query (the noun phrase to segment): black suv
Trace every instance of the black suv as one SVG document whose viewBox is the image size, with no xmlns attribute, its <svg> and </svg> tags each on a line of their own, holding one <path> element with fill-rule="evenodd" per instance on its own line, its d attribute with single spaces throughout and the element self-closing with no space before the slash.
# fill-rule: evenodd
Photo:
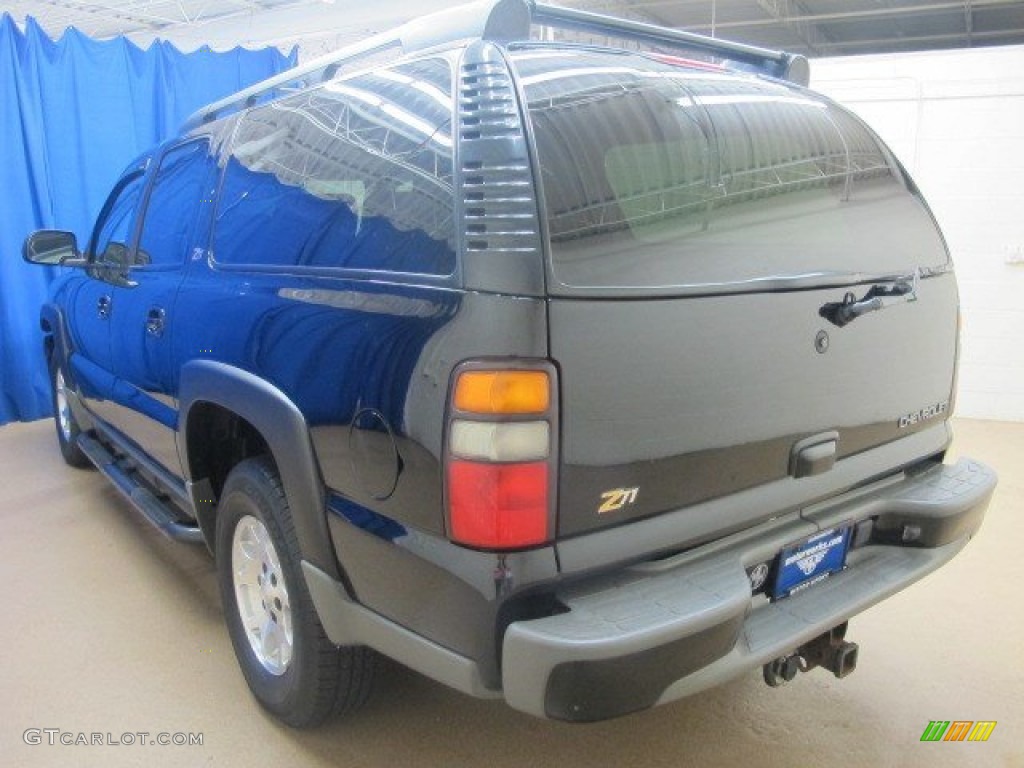
<svg viewBox="0 0 1024 768">
<path fill-rule="evenodd" d="M 857 646 L 844 638 L 848 619 L 948 562 L 977 530 L 996 482 L 992 471 L 974 461 L 944 464 L 956 376 L 959 296 L 947 248 L 917 188 L 878 138 L 852 114 L 807 88 L 805 59 L 523 0 L 490 1 L 408 24 L 213 105 L 193 117 L 180 136 L 131 163 L 114 188 L 82 253 L 70 233 L 38 232 L 25 243 L 29 262 L 68 265 L 41 314 L 61 451 L 72 466 L 97 465 L 144 515 L 172 537 L 206 543 L 216 560 L 227 625 L 244 675 L 259 702 L 292 726 L 309 726 L 366 699 L 378 651 L 474 697 L 497 697 L 533 715 L 573 721 L 606 719 L 688 695 L 759 667 L 773 686 L 814 665 L 844 676 L 856 666 Z M 645 51 L 530 40 L 531 23 L 630 40 Z M 709 55 L 709 62 L 679 58 L 681 48 Z"/>
</svg>

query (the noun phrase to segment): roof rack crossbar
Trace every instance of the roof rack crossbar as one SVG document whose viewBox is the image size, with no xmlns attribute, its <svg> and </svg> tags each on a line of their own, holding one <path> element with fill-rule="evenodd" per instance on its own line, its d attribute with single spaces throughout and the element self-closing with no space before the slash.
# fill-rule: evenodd
<svg viewBox="0 0 1024 768">
<path fill-rule="evenodd" d="M 342 66 L 393 49 L 408 53 L 475 37 L 505 41 L 529 39 L 531 24 L 585 31 L 707 53 L 750 66 L 764 73 L 806 85 L 810 76 L 805 57 L 713 38 L 664 27 L 526 0 L 477 0 L 472 2 L 418 18 L 389 31 L 378 34 L 288 70 L 202 108 L 189 117 L 182 129 L 187 131 L 230 113 L 253 106 L 261 98 L 284 86 L 306 79 L 323 81 L 332 78 Z"/>
<path fill-rule="evenodd" d="M 715 38 L 666 27 L 570 8 L 539 3 L 527 0 L 531 6 L 532 20 L 535 24 L 600 34 L 705 53 L 751 66 L 769 75 L 791 79 L 794 60 L 800 59 L 807 63 L 803 57 L 783 52 Z"/>
</svg>

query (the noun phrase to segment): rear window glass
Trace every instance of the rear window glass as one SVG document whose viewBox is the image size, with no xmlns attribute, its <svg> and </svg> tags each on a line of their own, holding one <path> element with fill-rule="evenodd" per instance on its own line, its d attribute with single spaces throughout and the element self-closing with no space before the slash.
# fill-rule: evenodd
<svg viewBox="0 0 1024 768">
<path fill-rule="evenodd" d="M 940 264 L 947 259 L 942 241 L 921 201 L 907 189 L 888 152 L 856 118 L 821 97 L 772 81 L 674 65 L 641 55 L 594 51 L 528 49 L 512 52 L 532 122 L 545 200 L 553 272 L 557 282 L 568 287 L 626 288 L 702 286 L 820 273 L 891 273 Z"/>
</svg>

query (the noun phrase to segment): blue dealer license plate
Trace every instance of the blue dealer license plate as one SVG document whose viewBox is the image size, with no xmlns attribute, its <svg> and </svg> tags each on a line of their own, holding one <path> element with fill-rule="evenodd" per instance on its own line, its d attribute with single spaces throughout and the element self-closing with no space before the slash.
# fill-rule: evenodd
<svg viewBox="0 0 1024 768">
<path fill-rule="evenodd" d="M 830 575 L 844 568 L 851 531 L 851 527 L 846 525 L 820 532 L 805 540 L 787 547 L 780 553 L 773 595 L 777 600 L 786 597 L 809 587 L 825 579 Z"/>
</svg>

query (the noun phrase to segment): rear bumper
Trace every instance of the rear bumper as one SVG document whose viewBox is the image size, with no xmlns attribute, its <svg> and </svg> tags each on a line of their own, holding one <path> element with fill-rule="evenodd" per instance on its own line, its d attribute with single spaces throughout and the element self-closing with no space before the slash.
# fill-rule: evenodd
<svg viewBox="0 0 1024 768">
<path fill-rule="evenodd" d="M 538 716 L 573 721 L 599 720 L 650 707 L 710 688 L 793 650 L 942 566 L 961 550 L 980 525 L 997 481 L 994 472 L 980 463 L 964 459 L 953 465 L 936 465 L 922 472 L 885 482 L 783 520 L 776 520 L 666 560 L 639 565 L 562 590 L 558 596 L 568 611 L 551 617 L 511 623 L 504 636 L 502 662 L 503 695 L 512 707 Z M 777 603 L 752 593 L 746 569 L 770 559 L 787 544 L 844 521 L 872 521 L 871 534 L 850 551 L 846 569 L 815 586 Z"/>
</svg>

